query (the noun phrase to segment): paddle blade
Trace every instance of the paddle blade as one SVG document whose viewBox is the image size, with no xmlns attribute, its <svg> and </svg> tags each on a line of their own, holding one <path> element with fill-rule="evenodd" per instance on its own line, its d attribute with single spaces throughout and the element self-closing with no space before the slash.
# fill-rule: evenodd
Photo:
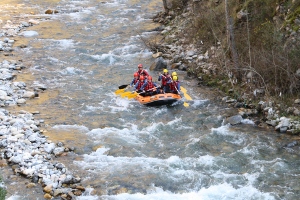
<svg viewBox="0 0 300 200">
<path fill-rule="evenodd" d="M 125 92 L 121 94 L 122 99 L 123 98 L 128 96 L 132 94 L 129 90 L 128 92 Z"/>
<path fill-rule="evenodd" d="M 123 89 L 127 87 L 128 85 L 129 84 L 125 85 L 122 85 L 117 88 L 122 89 Z"/>
<path fill-rule="evenodd" d="M 186 102 L 185 101 L 183 105 L 186 107 L 189 107 L 189 104 Z"/>
<path fill-rule="evenodd" d="M 127 98 L 130 99 L 134 98 L 139 94 L 135 92 L 135 93 L 128 95 Z"/>
<path fill-rule="evenodd" d="M 183 87 L 181 86 L 180 88 L 183 93 L 186 93 L 188 91 Z"/>
<path fill-rule="evenodd" d="M 191 99 L 190 95 L 187 94 L 187 90 L 183 87 L 180 87 L 181 91 L 183 92 L 184 96 L 186 99 L 187 100 L 192 100 L 192 97 Z"/>
<path fill-rule="evenodd" d="M 186 93 L 184 93 L 184 98 L 185 96 L 186 100 L 192 100 L 192 98 Z"/>
<path fill-rule="evenodd" d="M 117 95 L 122 93 L 125 92 L 125 89 L 119 89 L 115 91 L 116 96 Z"/>
</svg>

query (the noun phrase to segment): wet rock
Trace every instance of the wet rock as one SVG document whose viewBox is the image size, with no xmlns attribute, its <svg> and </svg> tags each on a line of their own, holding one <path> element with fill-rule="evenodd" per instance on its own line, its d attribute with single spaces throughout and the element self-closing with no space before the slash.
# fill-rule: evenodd
<svg viewBox="0 0 300 200">
<path fill-rule="evenodd" d="M 58 156 L 64 153 L 64 147 L 58 147 L 53 150 L 53 154 L 56 156 Z"/>
<path fill-rule="evenodd" d="M 237 115 L 229 117 L 225 120 L 225 124 L 231 123 L 229 124 L 234 125 L 241 123 L 241 122 L 243 119 L 241 115 Z"/>
<path fill-rule="evenodd" d="M 291 148 L 297 146 L 298 144 L 298 142 L 296 141 L 294 141 L 286 145 L 287 148 Z"/>
<path fill-rule="evenodd" d="M 57 14 L 59 12 L 57 10 L 53 10 L 49 9 L 45 11 L 45 14 Z"/>
</svg>

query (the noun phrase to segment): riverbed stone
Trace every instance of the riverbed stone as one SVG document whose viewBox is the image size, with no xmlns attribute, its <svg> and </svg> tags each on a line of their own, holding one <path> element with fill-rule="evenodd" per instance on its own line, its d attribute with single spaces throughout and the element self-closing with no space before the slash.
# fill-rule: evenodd
<svg viewBox="0 0 300 200">
<path fill-rule="evenodd" d="M 243 119 L 241 115 L 237 115 L 229 117 L 225 120 L 225 124 L 231 123 L 229 124 L 234 125 L 241 123 L 242 119 Z"/>
<path fill-rule="evenodd" d="M 44 146 L 44 150 L 48 153 L 52 153 L 55 147 L 55 143 L 46 143 Z"/>
<path fill-rule="evenodd" d="M 52 197 L 49 193 L 45 193 L 44 196 L 45 199 L 52 199 Z"/>
<path fill-rule="evenodd" d="M 26 102 L 26 100 L 22 98 L 17 100 L 17 104 L 25 104 Z"/>
<path fill-rule="evenodd" d="M 58 147 L 54 149 L 53 152 L 54 155 L 57 156 L 62 155 L 60 154 L 64 153 L 64 147 Z"/>
</svg>

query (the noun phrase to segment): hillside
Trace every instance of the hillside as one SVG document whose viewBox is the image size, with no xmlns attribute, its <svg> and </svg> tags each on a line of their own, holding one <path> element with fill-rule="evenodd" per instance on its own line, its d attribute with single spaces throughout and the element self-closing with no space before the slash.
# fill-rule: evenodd
<svg viewBox="0 0 300 200">
<path fill-rule="evenodd" d="M 160 35 L 148 42 L 147 45 L 159 56 L 166 60 L 172 69 L 186 70 L 189 77 L 197 79 L 200 86 L 216 87 L 225 92 L 241 107 L 248 108 L 256 108 L 256 112 L 264 114 L 263 121 L 276 120 L 278 125 L 281 116 L 292 117 L 295 121 L 299 121 L 300 111 L 300 102 L 299 98 L 300 88 L 300 1 L 292 0 L 235 0 L 231 1 L 223 0 L 165 0 L 165 10 L 154 17 L 154 21 L 162 24 Z M 261 106 L 262 102 L 271 106 L 275 114 L 268 116 L 267 106 Z M 299 130 L 293 132 L 299 133 Z"/>
</svg>

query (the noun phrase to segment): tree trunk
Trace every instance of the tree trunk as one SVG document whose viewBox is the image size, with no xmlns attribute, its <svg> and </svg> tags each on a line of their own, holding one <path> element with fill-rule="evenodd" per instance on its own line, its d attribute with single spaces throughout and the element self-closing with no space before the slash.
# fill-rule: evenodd
<svg viewBox="0 0 300 200">
<path fill-rule="evenodd" d="M 235 42 L 233 30 L 233 25 L 232 18 L 230 18 L 228 8 L 228 0 L 225 0 L 225 13 L 227 28 L 227 34 L 228 42 L 230 46 L 232 56 L 234 64 L 234 73 L 238 82 L 240 82 L 242 78 L 242 77 L 239 65 L 239 60 L 237 51 L 235 46 Z"/>
<path fill-rule="evenodd" d="M 167 4 L 167 0 L 161 0 L 163 1 L 163 5 L 165 12 L 166 13 L 170 12 L 169 11 Z"/>
</svg>

